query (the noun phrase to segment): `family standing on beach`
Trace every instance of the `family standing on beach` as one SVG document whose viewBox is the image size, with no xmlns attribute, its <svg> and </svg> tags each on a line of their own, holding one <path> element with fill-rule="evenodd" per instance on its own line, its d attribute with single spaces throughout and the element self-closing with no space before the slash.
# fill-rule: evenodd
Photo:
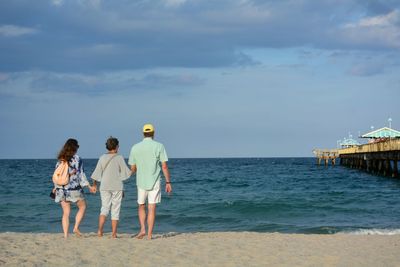
<svg viewBox="0 0 400 267">
<path fill-rule="evenodd" d="M 123 156 L 118 154 L 119 142 L 117 138 L 111 137 L 106 141 L 106 148 L 108 152 L 100 157 L 96 167 L 91 177 L 93 181 L 91 186 L 84 172 L 82 160 L 77 154 L 79 146 L 77 140 L 73 139 L 68 139 L 59 153 L 56 168 L 64 162 L 68 163 L 69 182 L 64 185 L 54 183 L 55 202 L 60 203 L 63 211 L 62 220 L 62 226 L 65 239 L 68 237 L 71 202 L 77 204 L 78 210 L 75 220 L 73 231 L 77 236 L 82 236 L 79 227 L 85 213 L 86 205 L 83 188 L 87 186 L 92 194 L 100 190 L 101 202 L 101 208 L 99 218 L 97 233 L 99 237 L 103 236 L 103 229 L 107 217 L 111 212 L 112 237 L 117 238 L 117 230 L 122 199 L 124 196 L 123 181 L 129 178 L 132 174 L 136 173 L 138 213 L 140 228 L 137 238 L 141 239 L 146 236 L 146 216 L 147 218 L 147 238 L 151 240 L 155 221 L 156 206 L 161 200 L 161 172 L 163 172 L 166 182 L 165 191 L 170 194 L 172 191 L 170 176 L 167 163 L 168 159 L 164 146 L 160 143 L 153 140 L 155 131 L 153 125 L 147 123 L 143 128 L 144 139 L 133 146 L 130 152 L 128 163 L 130 168 L 126 164 Z M 98 189 L 97 183 L 100 183 L 100 188 Z M 147 215 L 145 207 L 147 201 Z"/>
</svg>

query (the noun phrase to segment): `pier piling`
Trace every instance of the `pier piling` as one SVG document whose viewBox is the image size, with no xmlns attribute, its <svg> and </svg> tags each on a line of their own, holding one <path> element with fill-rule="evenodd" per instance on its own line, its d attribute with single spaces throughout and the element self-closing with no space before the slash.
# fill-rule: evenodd
<svg viewBox="0 0 400 267">
<path fill-rule="evenodd" d="M 397 177 L 399 176 L 398 169 L 398 162 L 399 161 L 395 160 L 392 162 L 394 163 L 393 166 L 393 170 L 392 177 Z"/>
</svg>

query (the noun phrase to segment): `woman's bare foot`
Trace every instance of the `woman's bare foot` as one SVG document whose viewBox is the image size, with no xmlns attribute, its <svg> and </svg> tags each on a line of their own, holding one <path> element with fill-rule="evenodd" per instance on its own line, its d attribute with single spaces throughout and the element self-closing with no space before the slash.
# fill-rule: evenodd
<svg viewBox="0 0 400 267">
<path fill-rule="evenodd" d="M 136 237 L 138 239 L 143 239 L 146 234 L 145 232 L 139 232 Z"/>
<path fill-rule="evenodd" d="M 82 233 L 78 230 L 80 229 L 74 229 L 73 231 L 76 236 L 78 237 L 82 237 Z"/>
<path fill-rule="evenodd" d="M 99 230 L 97 233 L 98 237 L 102 237 L 103 236 L 103 232 Z"/>
<path fill-rule="evenodd" d="M 112 238 L 114 239 L 118 238 L 117 235 L 118 234 L 112 234 Z"/>
</svg>

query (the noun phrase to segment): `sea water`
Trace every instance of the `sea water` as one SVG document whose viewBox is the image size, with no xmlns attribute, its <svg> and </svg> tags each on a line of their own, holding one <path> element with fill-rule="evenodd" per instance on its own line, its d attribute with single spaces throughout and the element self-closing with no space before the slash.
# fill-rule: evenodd
<svg viewBox="0 0 400 267">
<path fill-rule="evenodd" d="M 340 232 L 359 234 L 400 234 L 400 180 L 396 179 L 371 175 L 360 171 L 337 166 L 318 166 L 313 158 L 228 158 L 226 159 L 170 159 L 169 164 L 172 180 L 173 192 L 170 196 L 163 191 L 162 202 L 157 207 L 155 233 L 182 232 L 241 231 L 319 234 L 332 234 Z M 0 232 L 61 232 L 61 207 L 49 197 L 52 186 L 51 178 L 56 160 L 0 160 Z M 122 203 L 119 228 L 120 233 L 135 233 L 139 229 L 137 213 L 135 176 L 125 182 L 125 197 Z M 100 209 L 100 196 L 86 193 L 87 211 L 81 225 L 81 232 L 96 232 L 98 217 Z M 97 159 L 83 159 L 86 175 L 90 176 L 96 164 Z M 74 206 L 71 215 L 71 228 L 77 208 Z M 110 231 L 109 217 L 104 231 Z"/>
</svg>

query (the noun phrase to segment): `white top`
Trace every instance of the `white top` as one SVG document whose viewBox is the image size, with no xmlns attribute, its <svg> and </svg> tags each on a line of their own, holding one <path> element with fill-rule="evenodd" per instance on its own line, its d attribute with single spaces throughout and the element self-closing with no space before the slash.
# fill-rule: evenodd
<svg viewBox="0 0 400 267">
<path fill-rule="evenodd" d="M 91 176 L 91 178 L 101 183 L 100 190 L 123 190 L 123 181 L 127 179 L 131 176 L 131 171 L 128 167 L 123 157 L 118 154 L 114 154 L 108 153 L 101 156 L 98 161 L 97 165 L 94 171 Z M 109 162 L 107 166 L 105 165 Z"/>
</svg>

